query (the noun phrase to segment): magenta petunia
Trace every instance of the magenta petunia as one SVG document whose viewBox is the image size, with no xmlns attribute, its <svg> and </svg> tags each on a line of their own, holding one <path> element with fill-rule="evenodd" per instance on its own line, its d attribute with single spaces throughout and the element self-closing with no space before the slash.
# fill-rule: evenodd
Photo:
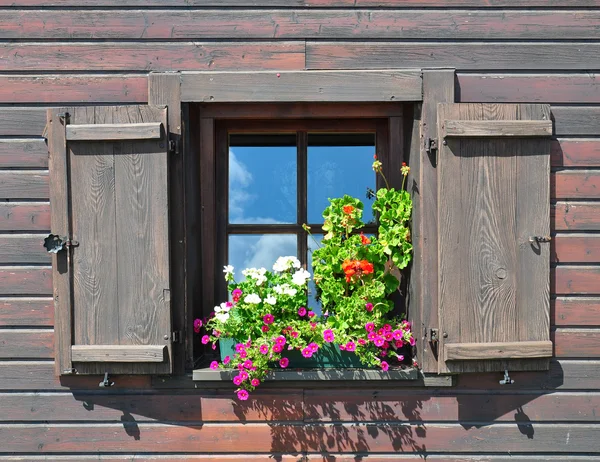
<svg viewBox="0 0 600 462">
<path fill-rule="evenodd" d="M 272 324 L 274 321 L 274 317 L 271 313 L 267 314 L 263 317 L 263 322 L 268 325 L 268 324 Z"/>
<path fill-rule="evenodd" d="M 289 359 L 284 357 L 280 359 L 279 364 L 281 368 L 287 368 L 287 367 L 289 364 Z"/>
<path fill-rule="evenodd" d="M 359 344 L 364 346 L 367 342 L 366 340 L 361 338 L 362 339 L 358 339 L 358 342 Z"/>
<path fill-rule="evenodd" d="M 246 369 L 251 369 L 253 366 L 253 362 L 250 360 L 246 360 L 245 362 L 244 360 L 243 367 Z"/>
<path fill-rule="evenodd" d="M 385 324 L 383 327 L 383 328 L 385 332 L 393 330 L 392 329 L 392 328 L 390 324 Z"/>
<path fill-rule="evenodd" d="M 373 304 L 371 303 L 367 303 L 365 304 L 365 308 L 368 312 L 372 312 L 373 308 Z"/>
<path fill-rule="evenodd" d="M 217 361 L 212 361 L 210 364 L 210 368 L 214 370 L 217 370 L 219 367 L 219 365 Z"/>
<path fill-rule="evenodd" d="M 298 338 L 299 334 L 300 333 L 296 331 L 292 331 L 290 334 L 292 338 Z"/>
<path fill-rule="evenodd" d="M 373 341 L 376 346 L 380 347 L 384 345 L 385 341 L 382 337 L 377 336 Z"/>
<path fill-rule="evenodd" d="M 248 379 L 249 377 L 248 373 L 246 371 L 242 370 L 243 371 L 240 371 L 239 375 L 242 379 L 244 381 Z"/>
<path fill-rule="evenodd" d="M 247 358 L 247 353 L 245 350 L 239 353 L 239 357 L 240 359 L 244 359 Z"/>
<path fill-rule="evenodd" d="M 397 348 L 401 348 L 403 345 L 403 341 L 401 340 L 396 340 L 395 343 L 395 347 Z"/>
<path fill-rule="evenodd" d="M 409 342 L 411 346 L 414 346 L 416 343 L 416 341 L 414 337 L 410 337 Z"/>
<path fill-rule="evenodd" d="M 404 361 L 404 359 L 405 359 L 403 355 L 398 355 L 398 360 L 400 361 Z"/>
<path fill-rule="evenodd" d="M 229 364 L 231 360 L 230 356 L 226 356 L 223 360 L 223 364 L 227 365 L 228 364 Z"/>
<path fill-rule="evenodd" d="M 282 346 L 285 345 L 286 341 L 286 338 L 284 336 L 280 335 L 275 339 L 275 343 L 278 345 Z"/>
<path fill-rule="evenodd" d="M 194 322 L 194 331 L 195 333 L 199 333 L 203 324 L 203 323 L 201 319 L 195 319 Z"/>
<path fill-rule="evenodd" d="M 308 358 L 312 357 L 313 353 L 311 349 L 307 347 L 305 347 L 302 351 L 302 353 L 303 357 Z"/>
<path fill-rule="evenodd" d="M 400 340 L 403 338 L 403 334 L 404 334 L 402 330 L 398 329 L 395 329 L 392 334 L 394 339 L 399 340 Z"/>
<path fill-rule="evenodd" d="M 394 340 L 393 339 L 393 334 L 390 332 L 385 332 L 384 338 L 388 341 Z"/>
<path fill-rule="evenodd" d="M 259 347 L 260 354 L 266 355 L 268 353 L 269 349 L 269 347 L 265 344 L 264 344 Z"/>
<path fill-rule="evenodd" d="M 276 345 L 273 345 L 272 350 L 274 353 L 278 353 L 282 352 L 283 348 L 283 346 L 278 344 L 274 344 Z"/>
<path fill-rule="evenodd" d="M 264 324 L 261 328 L 262 332 L 265 333 L 269 331 L 269 326 L 265 325 Z"/>
<path fill-rule="evenodd" d="M 249 395 L 248 391 L 244 390 L 240 390 L 237 392 L 237 396 L 239 400 L 247 400 L 249 396 Z"/>
<path fill-rule="evenodd" d="M 383 371 L 387 371 L 389 369 L 389 365 L 386 361 L 382 361 L 381 363 L 381 367 Z"/>
<path fill-rule="evenodd" d="M 251 380 L 251 384 L 252 386 L 256 387 L 260 384 L 260 380 L 256 378 L 255 378 Z"/>
<path fill-rule="evenodd" d="M 368 322 L 367 324 L 366 322 L 365 328 L 367 332 L 370 332 L 374 331 L 375 327 L 374 323 L 372 322 Z"/>
<path fill-rule="evenodd" d="M 339 347 L 340 350 L 345 351 L 346 349 L 346 345 L 342 344 L 340 344 Z"/>
<path fill-rule="evenodd" d="M 346 344 L 346 351 L 354 352 L 356 349 L 356 344 L 354 342 L 350 341 Z"/>
<path fill-rule="evenodd" d="M 367 336 L 368 340 L 373 341 L 377 338 L 377 334 L 373 331 L 370 331 Z"/>
<path fill-rule="evenodd" d="M 238 375 L 233 378 L 233 383 L 238 386 L 243 382 L 243 378 L 242 380 L 241 376 Z"/>
<path fill-rule="evenodd" d="M 208 335 L 204 335 L 201 340 L 202 344 L 208 344 L 210 340 L 209 336 Z"/>
<path fill-rule="evenodd" d="M 307 313 L 309 318 L 315 317 L 316 315 L 317 314 L 312 311 L 308 311 L 308 313 Z"/>
<path fill-rule="evenodd" d="M 241 297 L 242 293 L 241 289 L 237 288 L 232 291 L 232 296 L 234 303 L 237 303 Z"/>
<path fill-rule="evenodd" d="M 237 345 L 236 343 L 235 350 L 238 354 L 239 353 L 243 351 L 245 351 L 246 346 L 242 343 L 238 343 Z"/>
<path fill-rule="evenodd" d="M 319 347 L 318 343 L 312 342 L 306 346 L 309 348 L 310 348 L 313 353 L 318 351 Z"/>
<path fill-rule="evenodd" d="M 335 340 L 335 336 L 333 331 L 331 329 L 327 329 L 323 331 L 323 337 L 326 342 L 330 343 L 334 341 Z"/>
<path fill-rule="evenodd" d="M 305 307 L 300 307 L 298 310 L 298 315 L 302 317 L 304 317 L 307 313 L 307 311 Z"/>
</svg>

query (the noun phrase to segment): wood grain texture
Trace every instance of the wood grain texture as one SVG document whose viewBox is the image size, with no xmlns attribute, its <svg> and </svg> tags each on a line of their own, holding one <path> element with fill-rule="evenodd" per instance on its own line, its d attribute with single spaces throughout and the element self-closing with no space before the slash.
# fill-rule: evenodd
<svg viewBox="0 0 600 462">
<path fill-rule="evenodd" d="M 181 97 L 183 101 L 216 102 L 361 102 L 398 101 L 419 101 L 422 96 L 422 81 L 420 71 L 343 71 L 331 72 L 327 71 L 234 73 L 229 72 L 219 73 L 209 73 L 182 74 Z"/>
<path fill-rule="evenodd" d="M 54 323 L 54 308 L 53 299 L 48 297 L 38 297 L 34 298 L 20 297 L 2 297 L 0 300 L 0 327 L 30 326 L 43 327 L 52 327 Z"/>
<path fill-rule="evenodd" d="M 551 207 L 551 222 L 555 231 L 593 231 L 600 230 L 600 203 L 594 202 L 558 202 Z"/>
<path fill-rule="evenodd" d="M 66 135 L 67 141 L 105 141 L 128 140 L 146 140 L 144 139 L 154 140 L 161 139 L 163 128 L 161 123 L 124 123 L 122 124 L 85 124 L 77 125 L 71 124 L 67 126 Z"/>
<path fill-rule="evenodd" d="M 558 263 L 600 263 L 600 235 L 594 234 L 588 234 L 579 233 L 575 234 L 560 234 L 553 237 L 551 244 L 551 261 Z"/>
<path fill-rule="evenodd" d="M 600 167 L 600 139 L 595 138 L 587 139 L 578 139 L 560 138 L 553 141 L 551 145 L 551 165 L 554 167 Z"/>
<path fill-rule="evenodd" d="M 0 269 L 0 295 L 40 295 L 47 296 L 52 294 L 52 271 L 50 267 L 36 266 L 2 266 Z"/>
<path fill-rule="evenodd" d="M 14 170 L 4 171 L 0 170 L 0 199 L 12 199 L 21 200 L 25 199 L 42 200 L 48 200 L 49 196 L 49 187 L 48 172 L 40 171 L 20 171 Z"/>
<path fill-rule="evenodd" d="M 555 121 L 555 135 L 560 136 L 593 136 L 600 135 L 600 107 L 583 107 L 561 106 L 552 107 L 552 114 Z"/>
<path fill-rule="evenodd" d="M 11 265 L 19 264 L 23 265 L 30 264 L 44 264 L 49 265 L 51 262 L 51 256 L 43 246 L 45 235 L 41 234 L 0 234 L 0 264 L 7 264 Z"/>
<path fill-rule="evenodd" d="M 552 341 L 520 341 L 522 342 L 472 343 L 452 343 L 446 342 L 444 347 L 445 351 L 445 360 L 471 360 L 494 359 L 546 358 L 552 356 Z"/>
<path fill-rule="evenodd" d="M 46 110 L 42 108 L 0 108 L 0 119 L 2 122 L 0 125 L 0 136 L 41 137 L 46 126 Z"/>
<path fill-rule="evenodd" d="M 22 231 L 50 231 L 50 208 L 49 203 L 45 202 L 36 203 L 24 202 L 4 202 L 0 204 L 0 231 L 11 231 L 15 230 Z"/>
<path fill-rule="evenodd" d="M 139 455 L 133 454 L 111 455 L 79 455 L 76 460 L 87 461 L 91 460 L 110 461 L 121 460 L 136 461 L 140 460 L 156 462 L 172 462 L 191 461 L 214 462 L 248 461 L 257 462 L 272 462 L 273 454 L 240 453 L 231 455 L 182 454 L 178 455 Z M 519 455 L 503 456 L 483 454 L 471 454 L 467 455 L 455 452 L 442 454 L 427 455 L 427 460 L 439 462 L 566 462 L 581 462 L 582 456 L 556 455 Z M 423 459 L 422 455 L 393 453 L 378 453 L 374 455 L 369 454 L 369 462 L 391 462 L 395 461 L 408 462 L 419 462 Z M 335 457 L 335 462 L 356 462 L 356 456 L 348 453 L 336 453 L 328 452 L 327 456 L 317 453 L 306 453 L 303 457 L 302 462 L 326 462 L 328 458 Z M 0 456 L 0 461 L 27 462 L 48 460 L 46 456 L 28 456 Z M 275 456 L 282 462 L 298 462 L 298 455 L 279 455 Z M 53 455 L 52 460 L 61 461 L 73 460 L 70 456 L 58 455 Z"/>
<path fill-rule="evenodd" d="M 144 103 L 147 99 L 147 78 L 143 76 L 97 76 L 81 75 L 77 76 L 69 75 L 40 75 L 36 76 L 22 75 L 12 76 L 0 76 L 0 100 L 4 103 L 38 103 L 55 104 L 95 102 Z M 25 13 L 25 24 L 29 24 L 29 13 Z M 39 30 L 38 26 L 33 27 Z"/>
<path fill-rule="evenodd" d="M 7 452 L 30 453 L 104 452 L 109 453 L 132 451 L 143 454 L 160 452 L 193 453 L 205 452 L 207 445 L 221 453 L 271 452 L 278 453 L 349 451 L 374 453 L 459 451 L 471 453 L 504 451 L 508 444 L 512 452 L 535 454 L 541 451 L 567 454 L 588 453 L 595 448 L 600 432 L 600 426 L 592 424 L 538 424 L 535 428 L 535 438 L 529 439 L 516 428 L 514 422 L 467 428 L 458 424 L 429 424 L 425 427 L 415 427 L 408 424 L 395 422 L 386 425 L 376 424 L 315 424 L 305 425 L 283 424 L 273 427 L 263 422 L 224 427 L 218 424 L 180 426 L 145 423 L 135 424 L 134 431 L 128 423 L 82 425 L 78 424 L 4 424 L 0 426 L 0 434 L 5 442 L 3 447 Z M 566 444 L 567 436 L 574 439 L 572 444 Z M 135 431 L 138 437 L 133 439 L 129 433 Z M 91 433 L 96 438 L 88 438 Z"/>
<path fill-rule="evenodd" d="M 558 297 L 550 302 L 553 312 L 553 318 L 555 326 L 600 326 L 600 298 L 590 297 Z"/>
<path fill-rule="evenodd" d="M 600 266 L 558 266 L 551 271 L 551 292 L 560 295 L 573 295 L 577 294 L 584 295 L 593 295 L 600 294 Z"/>
<path fill-rule="evenodd" d="M 600 170 L 557 170 L 551 177 L 551 197 L 554 199 L 591 199 L 600 198 Z"/>
<path fill-rule="evenodd" d="M 457 78 L 461 102 L 485 102 L 508 103 L 525 102 L 562 103 L 571 104 L 580 103 L 591 104 L 600 102 L 600 85 L 597 74 L 517 74 L 500 74 L 496 73 L 474 74 L 462 74 L 458 73 Z"/>
<path fill-rule="evenodd" d="M 572 40 L 596 39 L 600 19 L 600 11 L 539 11 L 531 10 L 509 11 L 485 10 L 481 11 L 413 10 L 316 10 L 312 9 L 284 10 L 190 10 L 180 11 L 167 9 L 137 10 L 128 9 L 120 12 L 117 16 L 107 15 L 101 10 L 70 10 L 64 11 L 48 10 L 0 11 L 0 40 L 37 39 L 103 39 L 108 40 L 197 39 L 281 39 L 470 39 L 489 40 L 500 39 L 537 40 L 567 37 Z"/>
<path fill-rule="evenodd" d="M 165 361 L 165 356 L 168 351 L 166 345 L 73 345 L 71 349 L 72 357 L 72 362 L 88 362 L 111 363 L 161 363 Z"/>
<path fill-rule="evenodd" d="M 453 67 L 459 70 L 500 70 L 504 71 L 519 70 L 533 71 L 538 70 L 583 70 L 582 63 L 588 68 L 600 68 L 600 45 L 589 43 L 513 43 L 485 42 L 461 43 L 444 41 L 443 43 L 419 42 L 408 43 L 402 42 L 320 42 L 308 40 L 306 44 L 306 69 L 359 69 Z"/>
<path fill-rule="evenodd" d="M 428 138 L 434 139 L 438 137 L 437 109 L 438 103 L 455 102 L 455 71 L 449 70 L 424 70 L 423 75 L 423 103 L 421 112 L 420 149 L 419 164 L 417 170 L 419 177 L 415 178 L 417 185 L 413 185 L 413 194 L 419 196 L 413 216 L 413 228 L 418 236 L 412 239 L 416 250 L 411 269 L 420 281 L 420 290 L 416 304 L 420 314 L 421 323 L 415 331 L 417 335 L 417 355 L 424 372 L 438 372 L 438 352 L 429 339 L 428 328 L 439 328 L 438 303 L 438 250 L 437 246 L 438 232 L 438 184 L 437 161 L 434 154 L 426 152 Z"/>
<path fill-rule="evenodd" d="M 539 137 L 552 135 L 552 122 L 549 120 L 545 121 L 541 120 L 524 120 L 514 121 L 510 120 L 500 121 L 474 121 L 452 120 L 445 120 L 442 135 L 445 137 L 458 137 L 462 136 L 469 137 L 481 137 L 485 138 L 496 137 Z"/>
<path fill-rule="evenodd" d="M 558 328 L 554 333 L 554 342 L 555 356 L 559 358 L 596 358 L 600 357 L 600 330 L 596 329 L 586 329 Z"/>
<path fill-rule="evenodd" d="M 24 359 L 28 358 L 37 359 L 50 359 L 54 357 L 53 339 L 54 335 L 53 331 L 34 329 L 14 329 L 4 330 L 0 330 L 0 360 Z"/>
<path fill-rule="evenodd" d="M 305 66 L 305 49 L 303 43 L 287 42 L 139 42 L 59 43 L 45 42 L 37 43 L 0 44 L 0 56 L 7 57 L 2 61 L 3 71 L 29 72 L 34 71 L 121 71 L 226 70 L 302 70 Z"/>
<path fill-rule="evenodd" d="M 0 168 L 48 168 L 48 150 L 44 139 L 0 139 Z"/>
<path fill-rule="evenodd" d="M 496 343 L 549 340 L 549 245 L 534 247 L 527 242 L 531 235 L 549 235 L 549 139 L 506 139 L 448 138 L 440 148 L 438 174 L 439 181 L 438 202 L 440 234 L 438 251 L 440 258 L 439 275 L 440 330 L 448 334 L 441 339 L 442 352 L 447 344 L 481 344 L 482 352 L 488 343 Z M 549 120 L 549 106 L 535 105 L 503 105 L 463 103 L 438 105 L 438 130 L 443 133 L 446 120 Z M 440 365 L 440 371 L 482 371 L 503 370 L 507 365 L 483 361 L 453 362 Z M 511 371 L 543 368 L 545 364 L 529 361 L 511 361 Z"/>
</svg>

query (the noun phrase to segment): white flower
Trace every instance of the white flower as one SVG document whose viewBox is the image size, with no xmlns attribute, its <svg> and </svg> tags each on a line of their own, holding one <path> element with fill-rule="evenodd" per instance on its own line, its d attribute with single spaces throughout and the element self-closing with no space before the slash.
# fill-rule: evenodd
<svg viewBox="0 0 600 462">
<path fill-rule="evenodd" d="M 274 296 L 270 295 L 266 297 L 264 301 L 268 304 L 273 305 L 277 304 L 276 303 L 276 298 Z"/>
<path fill-rule="evenodd" d="M 274 287 L 274 291 L 279 294 L 282 294 L 292 296 L 296 295 L 297 291 L 297 290 L 293 288 L 288 284 L 281 284 L 283 285 L 278 285 Z"/>
<path fill-rule="evenodd" d="M 228 320 L 230 316 L 229 313 L 225 312 L 226 313 L 216 313 L 215 316 L 216 319 L 221 322 L 224 323 Z"/>
<path fill-rule="evenodd" d="M 257 304 L 261 302 L 261 301 L 260 297 L 256 294 L 249 294 L 244 298 L 244 302 L 252 304 Z"/>
<path fill-rule="evenodd" d="M 233 274 L 234 271 L 234 267 L 231 265 L 225 265 L 223 271 L 227 276 L 229 274 Z"/>
<path fill-rule="evenodd" d="M 283 272 L 289 269 L 294 268 L 300 268 L 301 264 L 299 260 L 294 256 L 287 256 L 283 257 L 279 257 L 273 266 L 273 270 L 279 272 Z"/>
<path fill-rule="evenodd" d="M 265 275 L 267 271 L 265 268 L 248 268 L 242 271 L 242 273 L 245 276 L 251 278 L 255 280 L 257 286 L 261 286 L 268 279 Z"/>
<path fill-rule="evenodd" d="M 215 313 L 226 313 L 230 310 L 232 306 L 230 302 L 224 302 L 219 305 L 221 306 L 215 306 L 214 309 Z"/>
<path fill-rule="evenodd" d="M 301 268 L 293 274 L 292 278 L 292 282 L 297 285 L 301 286 L 305 284 L 308 279 L 310 279 L 310 273 L 304 269 L 302 268 Z"/>
</svg>

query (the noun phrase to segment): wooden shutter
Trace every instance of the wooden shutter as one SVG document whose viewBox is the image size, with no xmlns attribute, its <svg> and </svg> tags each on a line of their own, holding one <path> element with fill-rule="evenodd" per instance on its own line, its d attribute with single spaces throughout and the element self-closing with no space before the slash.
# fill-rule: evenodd
<svg viewBox="0 0 600 462">
<path fill-rule="evenodd" d="M 549 106 L 529 104 L 438 104 L 438 123 L 439 151 L 438 156 L 439 286 L 440 348 L 439 372 L 461 372 L 548 369 L 552 346 L 549 336 L 549 291 L 550 243 L 535 240 L 535 236 L 550 237 L 549 220 L 550 137 L 553 133 Z"/>
<path fill-rule="evenodd" d="M 51 108 L 48 112 L 48 136 L 50 156 L 52 234 L 72 239 L 72 245 L 53 256 L 57 372 L 61 374 L 101 374 L 107 372 L 117 374 L 164 374 L 172 371 L 167 172 L 167 109 L 163 107 L 141 106 Z"/>
</svg>

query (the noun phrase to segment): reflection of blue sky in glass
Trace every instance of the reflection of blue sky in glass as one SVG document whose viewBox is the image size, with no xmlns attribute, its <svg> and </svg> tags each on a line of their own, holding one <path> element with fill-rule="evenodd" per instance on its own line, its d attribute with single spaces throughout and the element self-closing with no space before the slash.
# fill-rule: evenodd
<svg viewBox="0 0 600 462">
<path fill-rule="evenodd" d="M 361 200 L 364 205 L 363 220 L 366 224 L 373 219 L 371 207 L 372 200 L 366 198 L 367 188 L 376 189 L 375 174 L 372 169 L 373 156 L 375 152 L 375 146 L 312 146 L 309 142 L 308 153 L 308 223 L 323 223 L 322 212 L 329 204 L 328 198 L 337 198 L 347 194 Z"/>
<path fill-rule="evenodd" d="M 229 155 L 229 223 L 254 224 L 296 223 L 297 215 L 296 146 L 270 146 L 266 147 L 244 146 L 230 146 Z"/>
<path fill-rule="evenodd" d="M 310 309 L 319 315 L 322 314 L 322 310 L 320 304 L 316 299 L 316 286 L 312 277 L 313 276 L 312 261 L 312 252 L 320 247 L 317 243 L 321 243 L 324 234 L 313 234 L 312 237 L 307 235 L 308 243 L 308 270 L 311 274 L 311 278 L 309 282 L 308 291 L 308 308 Z"/>
<path fill-rule="evenodd" d="M 228 264 L 233 265 L 234 267 L 236 281 L 240 282 L 243 278 L 241 272 L 243 269 L 252 267 L 259 268 L 264 267 L 270 271 L 274 263 L 279 256 L 297 256 L 297 238 L 295 234 L 274 234 L 248 235 L 230 234 L 228 242 L 229 250 Z"/>
</svg>

